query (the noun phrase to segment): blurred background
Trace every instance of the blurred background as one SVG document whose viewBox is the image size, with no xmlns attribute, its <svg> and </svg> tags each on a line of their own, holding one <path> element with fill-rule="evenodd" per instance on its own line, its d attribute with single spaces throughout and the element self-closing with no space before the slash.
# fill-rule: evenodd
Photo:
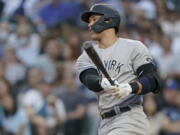
<svg viewBox="0 0 180 135">
<path fill-rule="evenodd" d="M 0 135 L 97 135 L 97 128 L 101 119 L 97 110 L 96 95 L 85 88 L 79 81 L 74 68 L 75 61 L 82 52 L 81 46 L 84 41 L 89 40 L 89 37 L 86 24 L 80 20 L 80 15 L 84 10 L 88 10 L 91 5 L 98 2 L 102 2 L 112 4 L 119 12 L 122 18 L 119 35 L 120 37 L 134 39 L 142 41 L 149 49 L 158 67 L 158 71 L 163 83 L 163 90 L 157 95 L 149 94 L 144 97 L 144 110 L 151 124 L 151 135 L 180 135 L 180 0 L 0 0 Z"/>
</svg>

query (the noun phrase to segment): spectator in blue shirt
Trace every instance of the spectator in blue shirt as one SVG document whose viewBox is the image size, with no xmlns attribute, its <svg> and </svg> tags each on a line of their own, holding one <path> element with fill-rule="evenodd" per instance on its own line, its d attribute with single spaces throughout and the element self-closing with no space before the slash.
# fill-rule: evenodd
<svg viewBox="0 0 180 135">
<path fill-rule="evenodd" d="M 66 2 L 59 0 L 52 0 L 52 2 L 46 5 L 40 10 L 39 15 L 40 20 L 48 26 L 51 25 L 55 24 L 60 22 L 60 23 L 68 21 L 74 22 L 78 21 L 79 14 L 80 14 L 83 9 L 82 4 L 77 2 Z"/>
<path fill-rule="evenodd" d="M 14 99 L 12 95 L 9 94 L 1 98 L 1 102 L 0 113 L 1 126 L 6 134 L 15 135 L 31 135 L 29 123 L 27 115 L 24 109 L 17 104 L 17 100 Z"/>
<path fill-rule="evenodd" d="M 163 123 L 163 127 L 164 135 L 180 135 L 180 127 L 179 129 L 180 125 L 180 101 L 179 103 L 180 94 L 179 87 L 180 89 L 178 82 L 174 80 L 169 80 L 168 82 L 167 80 L 166 86 L 164 90 L 164 95 L 165 99 L 168 104 L 168 107 L 164 109 L 164 111 L 163 112 L 166 119 Z"/>
</svg>

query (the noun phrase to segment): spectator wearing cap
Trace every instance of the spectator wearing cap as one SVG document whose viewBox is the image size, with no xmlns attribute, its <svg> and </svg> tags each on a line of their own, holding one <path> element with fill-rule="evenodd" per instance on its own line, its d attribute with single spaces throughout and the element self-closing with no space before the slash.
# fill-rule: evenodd
<svg viewBox="0 0 180 135">
<path fill-rule="evenodd" d="M 168 105 L 162 112 L 164 114 L 165 118 L 162 125 L 162 129 L 164 133 L 164 135 L 179 135 L 180 133 L 180 113 L 179 102 L 176 102 L 179 100 L 180 96 L 179 95 L 180 91 L 179 83 L 175 80 L 168 80 L 166 83 L 166 85 L 164 91 L 164 97 Z"/>
<path fill-rule="evenodd" d="M 163 91 L 163 96 L 164 94 L 165 101 L 168 107 L 169 106 L 170 107 L 175 105 L 175 101 L 174 100 L 177 94 L 179 93 L 179 89 L 180 89 L 178 81 L 177 81 L 173 79 L 170 79 L 165 82 L 165 87 Z"/>
</svg>

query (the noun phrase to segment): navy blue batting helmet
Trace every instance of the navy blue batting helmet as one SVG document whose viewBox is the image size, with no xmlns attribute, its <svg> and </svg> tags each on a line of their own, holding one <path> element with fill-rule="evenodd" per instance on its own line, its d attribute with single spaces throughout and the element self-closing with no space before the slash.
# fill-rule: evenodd
<svg viewBox="0 0 180 135">
<path fill-rule="evenodd" d="M 119 30 L 120 20 L 121 20 L 120 15 L 117 10 L 114 9 L 114 8 L 107 4 L 99 3 L 98 4 L 94 4 L 90 9 L 89 11 L 83 13 L 81 17 L 82 20 L 88 23 L 89 22 L 89 18 L 92 14 L 96 14 L 101 15 L 101 16 L 98 21 L 93 24 L 92 26 L 92 30 L 93 30 L 98 33 L 99 33 L 107 29 L 111 28 L 115 28 L 117 32 Z"/>
</svg>

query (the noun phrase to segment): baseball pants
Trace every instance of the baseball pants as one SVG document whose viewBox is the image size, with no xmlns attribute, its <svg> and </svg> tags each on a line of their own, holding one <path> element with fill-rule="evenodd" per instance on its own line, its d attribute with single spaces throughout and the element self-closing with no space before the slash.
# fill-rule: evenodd
<svg viewBox="0 0 180 135">
<path fill-rule="evenodd" d="M 98 131 L 99 135 L 150 135 L 149 133 L 149 129 L 150 129 L 148 120 L 145 114 L 144 114 L 142 106 L 139 106 L 132 108 L 130 111 L 120 114 L 117 115 L 108 119 L 106 119 L 102 120 Z"/>
</svg>

